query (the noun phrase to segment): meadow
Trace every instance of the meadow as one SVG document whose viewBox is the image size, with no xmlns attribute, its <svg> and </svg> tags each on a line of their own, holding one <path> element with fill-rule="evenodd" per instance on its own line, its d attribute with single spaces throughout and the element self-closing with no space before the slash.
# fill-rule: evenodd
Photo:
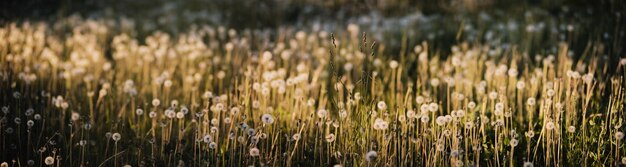
<svg viewBox="0 0 626 167">
<path fill-rule="evenodd" d="M 558 19 L 535 20 L 519 23 L 506 20 L 501 24 L 488 22 L 480 29 L 463 22 L 449 28 L 453 35 L 426 35 L 414 32 L 389 33 L 395 23 L 402 24 L 409 16 L 376 28 L 353 23 L 327 28 L 282 27 L 273 29 L 237 29 L 219 25 L 194 25 L 175 33 L 157 30 L 143 31 L 137 20 L 126 18 L 90 18 L 72 16 L 51 22 L 27 21 L 8 23 L 0 26 L 0 167 L 32 166 L 336 166 L 623 166 L 626 162 L 623 127 L 626 101 L 626 57 L 623 51 L 624 22 L 605 28 L 614 32 L 587 37 L 589 23 L 564 23 Z"/>
</svg>

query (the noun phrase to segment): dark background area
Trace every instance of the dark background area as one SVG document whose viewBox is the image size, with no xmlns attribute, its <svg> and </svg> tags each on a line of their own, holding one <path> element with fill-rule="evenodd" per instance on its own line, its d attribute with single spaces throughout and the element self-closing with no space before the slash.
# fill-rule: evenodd
<svg viewBox="0 0 626 167">
<path fill-rule="evenodd" d="M 18 0 L 5 0 L 0 2 L 0 23 L 4 23 L 25 20 L 48 20 L 76 14 L 86 17 L 99 17 L 113 13 L 117 16 L 123 16 L 131 18 L 150 19 L 156 20 L 160 17 L 173 14 L 181 18 L 185 18 L 185 14 L 192 13 L 208 13 L 212 19 L 196 19 L 191 21 L 195 23 L 202 23 L 215 24 L 216 20 L 233 28 L 272 28 L 287 24 L 296 24 L 303 20 L 312 19 L 325 19 L 337 21 L 373 12 L 379 13 L 385 17 L 402 16 L 418 11 L 428 15 L 436 14 L 441 15 L 475 14 L 481 12 L 497 10 L 505 11 L 514 14 L 519 14 L 531 8 L 539 8 L 549 11 L 555 15 L 560 13 L 563 6 L 567 6 L 573 10 L 585 10 L 590 8 L 598 11 L 594 17 L 602 19 L 603 13 L 611 14 L 617 11 L 625 11 L 625 3 L 621 0 L 555 0 L 551 1 L 529 0 L 424 0 L 334 0 L 325 1 L 311 0 L 191 0 L 178 1 L 156 0 Z"/>
</svg>

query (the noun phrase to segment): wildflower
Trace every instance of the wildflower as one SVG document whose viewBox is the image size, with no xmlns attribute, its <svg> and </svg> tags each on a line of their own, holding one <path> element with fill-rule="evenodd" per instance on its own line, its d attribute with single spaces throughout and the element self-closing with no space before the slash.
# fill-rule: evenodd
<svg viewBox="0 0 626 167">
<path fill-rule="evenodd" d="M 30 127 L 34 126 L 34 121 L 32 120 L 28 120 L 27 122 L 27 126 Z"/>
<path fill-rule="evenodd" d="M 531 98 L 533 97 L 527 99 L 527 104 L 531 106 L 534 106 L 536 101 L 535 98 Z"/>
<path fill-rule="evenodd" d="M 622 140 L 624 137 L 624 133 L 620 131 L 619 131 L 615 133 L 615 138 L 618 140 Z"/>
<path fill-rule="evenodd" d="M 112 134 L 111 138 L 116 142 L 120 140 L 121 138 L 121 134 L 119 133 L 116 133 Z"/>
<path fill-rule="evenodd" d="M 378 109 L 383 110 L 385 110 L 387 107 L 386 103 L 383 101 L 379 101 L 377 105 Z"/>
<path fill-rule="evenodd" d="M 439 84 L 440 83 L 438 79 L 436 78 L 434 78 L 430 80 L 430 84 L 434 87 L 437 87 Z"/>
<path fill-rule="evenodd" d="M 152 118 L 156 117 L 157 115 L 157 113 L 153 111 L 149 113 L 149 117 Z"/>
<path fill-rule="evenodd" d="M 468 103 L 467 107 L 470 109 L 472 109 L 476 107 L 476 103 L 472 101 Z"/>
<path fill-rule="evenodd" d="M 622 164 L 626 164 L 626 157 L 622 157 L 621 162 Z M 626 64 L 626 63 L 625 62 L 625 64 Z"/>
<path fill-rule="evenodd" d="M 446 125 L 444 124 L 447 122 L 445 117 L 443 116 L 439 116 L 438 118 L 437 116 L 436 123 L 440 126 Z"/>
<path fill-rule="evenodd" d="M 428 123 L 430 119 L 429 116 L 425 115 L 424 114 L 421 118 L 421 122 L 424 123 Z"/>
<path fill-rule="evenodd" d="M 172 109 L 169 109 L 165 110 L 165 113 L 166 117 L 170 118 L 170 119 L 175 117 L 176 115 L 176 114 Z"/>
<path fill-rule="evenodd" d="M 517 146 L 519 141 L 516 139 L 512 139 L 510 142 L 511 147 L 516 147 Z"/>
<path fill-rule="evenodd" d="M 300 138 L 300 134 L 299 133 L 295 133 L 297 134 L 292 135 L 292 139 L 295 140 L 299 140 Z"/>
<path fill-rule="evenodd" d="M 272 124 L 274 121 L 274 117 L 272 115 L 268 114 L 263 114 L 261 118 L 261 121 L 262 119 L 263 123 L 268 124 Z"/>
<path fill-rule="evenodd" d="M 534 165 L 530 162 L 526 161 L 525 163 L 524 161 L 523 167 L 534 167 Z"/>
<path fill-rule="evenodd" d="M 72 112 L 71 119 L 73 121 L 78 121 L 80 119 L 80 115 L 78 113 L 74 112 Z"/>
<path fill-rule="evenodd" d="M 424 98 L 421 96 L 417 96 L 415 100 L 417 104 L 422 104 L 424 102 Z"/>
<path fill-rule="evenodd" d="M 155 108 L 156 107 L 160 105 L 160 100 L 155 98 L 154 100 L 153 98 L 152 104 Z"/>
<path fill-rule="evenodd" d="M 420 111 L 422 112 L 426 112 L 429 111 L 429 105 L 427 104 L 422 104 L 420 107 Z"/>
<path fill-rule="evenodd" d="M 335 135 L 331 133 L 331 134 L 326 135 L 325 140 L 326 138 L 327 143 L 328 141 L 329 143 L 334 141 L 335 139 Z"/>
<path fill-rule="evenodd" d="M 546 125 L 546 129 L 548 130 L 550 130 L 554 129 L 555 125 L 551 120 L 550 123 L 549 121 Z"/>
<path fill-rule="evenodd" d="M 203 137 L 203 141 L 206 143 L 210 143 L 212 140 L 212 136 L 208 134 Z"/>
<path fill-rule="evenodd" d="M 54 164 L 55 161 L 53 157 L 49 156 L 45 158 L 44 162 L 45 164 L 50 166 Z"/>
<path fill-rule="evenodd" d="M 318 117 L 323 118 L 325 118 L 327 114 L 327 111 L 325 109 L 321 109 L 317 111 L 317 113 Z"/>
<path fill-rule="evenodd" d="M 522 89 L 525 87 L 525 83 L 522 81 L 518 81 L 516 84 L 516 88 L 521 90 Z"/>
<path fill-rule="evenodd" d="M 392 61 L 391 60 L 389 64 L 391 68 L 392 69 L 396 69 L 398 66 L 399 65 L 397 61 L 393 60 Z"/>
<path fill-rule="evenodd" d="M 524 134 L 529 138 L 530 138 L 534 137 L 535 133 L 534 131 L 529 131 Z"/>
<path fill-rule="evenodd" d="M 553 89 L 549 89 L 547 92 L 548 97 L 550 97 L 554 96 L 555 92 Z"/>
<path fill-rule="evenodd" d="M 574 133 L 576 131 L 576 127 L 572 126 L 569 126 L 567 130 L 569 133 Z"/>
<path fill-rule="evenodd" d="M 376 159 L 377 157 L 378 156 L 376 151 L 370 151 L 366 153 L 365 158 L 366 161 L 370 162 Z"/>
<path fill-rule="evenodd" d="M 247 128 L 247 133 L 249 136 L 253 136 L 256 135 L 256 130 L 253 128 L 249 128 L 248 130 Z"/>
<path fill-rule="evenodd" d="M 388 123 L 382 119 L 381 118 L 377 118 L 375 121 L 373 126 L 375 130 L 386 130 L 388 127 Z"/>
<path fill-rule="evenodd" d="M 233 115 L 237 115 L 240 111 L 239 107 L 232 107 L 230 111 L 230 114 Z"/>
<path fill-rule="evenodd" d="M 137 109 L 135 113 L 137 116 L 138 114 L 138 116 L 143 114 L 144 112 L 144 110 L 142 109 Z"/>
<path fill-rule="evenodd" d="M 183 119 L 185 115 L 183 112 L 177 112 L 176 114 L 176 118 L 181 119 Z"/>
<path fill-rule="evenodd" d="M 406 114 L 407 117 L 410 118 L 416 118 L 417 116 L 414 110 L 408 110 Z"/>
<path fill-rule="evenodd" d="M 457 110 L 456 112 L 456 116 L 460 118 L 464 117 L 465 115 L 465 111 L 463 110 Z"/>
<path fill-rule="evenodd" d="M 255 147 L 256 148 L 251 148 L 249 151 L 250 156 L 259 156 L 260 152 L 260 150 L 259 149 Z"/>
<path fill-rule="evenodd" d="M 212 149 L 216 149 L 217 147 L 217 143 L 215 142 L 210 142 L 209 144 L 209 148 Z"/>
<path fill-rule="evenodd" d="M 2 162 L 0 165 L 0 167 L 8 167 L 8 163 L 6 162 Z"/>
<path fill-rule="evenodd" d="M 490 95 L 488 95 L 491 100 L 495 100 L 498 96 L 497 92 L 493 91 L 488 94 Z"/>
<path fill-rule="evenodd" d="M 438 104 L 433 102 L 434 103 L 430 103 L 428 107 L 429 111 L 433 112 L 437 111 L 439 107 Z"/>
<path fill-rule="evenodd" d="M 466 122 L 465 124 L 465 128 L 468 129 L 469 129 L 473 128 L 474 124 L 471 122 Z"/>
</svg>

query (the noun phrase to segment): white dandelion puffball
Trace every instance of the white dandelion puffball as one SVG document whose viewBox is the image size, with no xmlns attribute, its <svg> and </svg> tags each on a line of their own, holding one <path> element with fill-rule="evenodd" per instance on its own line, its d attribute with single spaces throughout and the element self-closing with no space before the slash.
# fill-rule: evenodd
<svg viewBox="0 0 626 167">
<path fill-rule="evenodd" d="M 299 133 L 295 133 L 297 134 L 292 135 L 292 139 L 295 140 L 299 140 L 300 138 L 300 134 Z"/>
<path fill-rule="evenodd" d="M 513 147 L 516 147 L 518 145 L 519 141 L 517 139 L 513 139 L 510 141 L 510 145 Z"/>
<path fill-rule="evenodd" d="M 619 131 L 615 133 L 615 138 L 618 140 L 622 140 L 624 137 L 624 133 L 620 131 Z"/>
<path fill-rule="evenodd" d="M 428 123 L 430 119 L 430 117 L 426 115 L 424 115 L 420 118 L 422 123 Z"/>
<path fill-rule="evenodd" d="M 44 163 L 47 165 L 53 165 L 55 161 L 53 157 L 49 156 L 45 158 Z"/>
<path fill-rule="evenodd" d="M 326 141 L 330 143 L 330 142 L 334 142 L 336 137 L 335 136 L 335 135 L 331 133 L 331 134 L 326 135 L 325 140 L 326 138 Z"/>
<path fill-rule="evenodd" d="M 370 151 L 366 153 L 365 156 L 365 160 L 369 162 L 370 162 L 376 159 L 377 157 L 378 156 L 376 151 Z"/>
<path fill-rule="evenodd" d="M 116 142 L 120 140 L 121 138 L 121 134 L 119 133 L 116 133 L 112 134 L 111 138 Z"/>
<path fill-rule="evenodd" d="M 399 63 L 397 61 L 393 60 L 391 61 L 390 61 L 389 65 L 392 69 L 396 69 L 398 67 Z"/>
<path fill-rule="evenodd" d="M 531 106 L 534 106 L 536 102 L 535 98 L 531 98 L 533 97 L 527 99 L 527 104 Z"/>
<path fill-rule="evenodd" d="M 260 150 L 259 149 L 255 147 L 256 148 L 251 148 L 249 151 L 250 156 L 259 156 L 260 154 Z"/>
<path fill-rule="evenodd" d="M 432 112 L 434 112 L 438 110 L 439 108 L 438 104 L 433 102 L 434 103 L 430 103 L 428 107 L 428 110 Z"/>
<path fill-rule="evenodd" d="M 386 130 L 388 127 L 388 123 L 382 119 L 381 118 L 377 118 L 374 123 L 373 128 L 376 130 Z"/>
<path fill-rule="evenodd" d="M 153 99 L 152 104 L 154 107 L 161 105 L 160 104 L 160 100 L 158 99 Z"/>
<path fill-rule="evenodd" d="M 377 103 L 377 108 L 381 110 L 385 110 L 387 107 L 386 103 L 383 101 L 381 101 Z"/>
<path fill-rule="evenodd" d="M 176 118 L 181 119 L 183 119 L 185 115 L 184 112 L 177 112 L 176 114 Z"/>
<path fill-rule="evenodd" d="M 523 167 L 534 167 L 534 165 L 530 162 L 524 162 Z"/>
<path fill-rule="evenodd" d="M 263 114 L 261 118 L 261 121 L 262 119 L 263 123 L 268 124 L 272 124 L 274 121 L 274 117 L 272 115 L 268 114 Z"/>
<path fill-rule="evenodd" d="M 327 111 L 325 109 L 321 109 L 317 111 L 317 113 L 318 117 L 323 118 L 325 118 L 327 115 Z"/>
<path fill-rule="evenodd" d="M 554 129 L 555 125 L 551 120 L 550 123 L 549 121 L 546 125 L 546 129 L 548 130 L 550 130 Z"/>
<path fill-rule="evenodd" d="M 445 116 L 440 116 L 438 117 L 437 117 L 436 121 L 437 125 L 441 126 L 445 125 L 446 121 L 447 123 Z"/>
<path fill-rule="evenodd" d="M 472 101 L 473 102 L 469 102 L 467 105 L 468 108 L 471 109 L 475 108 L 476 107 L 476 103 Z"/>
<path fill-rule="evenodd" d="M 569 126 L 567 130 L 569 133 L 574 133 L 576 131 L 576 127 L 572 126 Z"/>
</svg>

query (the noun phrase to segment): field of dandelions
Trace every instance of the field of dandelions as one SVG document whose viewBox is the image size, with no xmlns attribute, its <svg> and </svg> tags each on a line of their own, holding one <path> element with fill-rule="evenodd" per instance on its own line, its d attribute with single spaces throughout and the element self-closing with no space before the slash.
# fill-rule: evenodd
<svg viewBox="0 0 626 167">
<path fill-rule="evenodd" d="M 593 40 L 585 41 L 581 52 L 573 52 L 571 37 L 583 33 L 576 24 L 553 25 L 549 22 L 524 25 L 493 25 L 501 30 L 513 29 L 525 38 L 519 44 L 498 42 L 497 36 L 505 36 L 512 32 L 487 33 L 487 41 L 461 40 L 449 46 L 439 44 L 435 37 L 412 43 L 403 42 L 406 38 L 395 39 L 402 45 L 394 48 L 374 37 L 382 35 L 366 31 L 359 23 L 340 26 L 333 31 L 318 29 L 235 30 L 222 26 L 195 26 L 175 36 L 167 32 L 155 31 L 143 37 L 136 35 L 132 19 L 93 19 L 71 17 L 55 23 L 41 22 L 8 23 L 0 27 L 0 166 L 244 166 L 587 166 L 620 166 L 626 163 L 626 151 L 624 147 L 625 87 L 626 57 L 604 48 L 624 46 Z M 561 34 L 550 38 L 545 46 L 533 45 L 545 32 Z M 466 27 L 457 32 L 458 37 L 475 30 Z M 401 51 L 387 52 L 388 47 Z"/>
</svg>

